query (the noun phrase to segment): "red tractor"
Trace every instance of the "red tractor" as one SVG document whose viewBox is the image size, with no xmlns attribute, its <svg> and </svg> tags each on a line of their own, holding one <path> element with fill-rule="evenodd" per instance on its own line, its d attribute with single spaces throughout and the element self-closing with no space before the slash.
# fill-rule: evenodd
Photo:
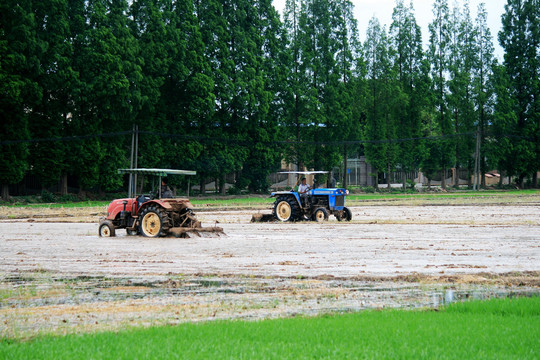
<svg viewBox="0 0 540 360">
<path fill-rule="evenodd" d="M 162 198 L 161 186 L 157 185 L 159 190 L 153 195 L 141 195 L 137 197 L 113 200 L 108 207 L 106 217 L 101 219 L 99 225 L 99 235 L 104 237 L 115 236 L 116 230 L 125 228 L 128 235 L 142 235 L 148 237 L 166 236 L 170 234 L 180 237 L 186 237 L 192 234 L 199 236 L 200 232 L 222 233 L 222 229 L 217 227 L 203 228 L 193 213 L 193 206 L 188 199 L 174 198 Z M 152 175 L 160 177 L 158 185 L 162 182 L 162 177 L 169 175 L 196 175 L 195 171 L 160 169 L 119 169 L 120 173 Z"/>
</svg>

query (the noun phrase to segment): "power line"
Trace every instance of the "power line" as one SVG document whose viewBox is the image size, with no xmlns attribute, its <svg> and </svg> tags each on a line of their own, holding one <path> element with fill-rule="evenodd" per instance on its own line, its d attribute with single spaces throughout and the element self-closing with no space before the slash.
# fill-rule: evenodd
<svg viewBox="0 0 540 360">
<path fill-rule="evenodd" d="M 78 141 L 96 138 L 111 137 L 126 135 L 132 133 L 132 131 L 124 131 L 120 132 L 96 134 L 83 135 L 63 137 L 49 138 L 28 139 L 10 140 L 6 140 L 0 141 L 0 145 L 7 145 L 25 143 L 53 142 L 62 141 Z"/>
<path fill-rule="evenodd" d="M 268 141 L 257 142 L 266 145 L 282 144 L 289 145 L 295 144 L 306 145 L 332 145 L 336 146 L 343 145 L 373 144 L 396 143 L 400 143 L 410 141 L 430 141 L 461 137 L 475 137 L 478 135 L 474 132 L 460 133 L 434 136 L 393 139 L 354 140 L 315 141 L 302 141 L 290 140 Z M 75 136 L 48 138 L 7 140 L 0 141 L 0 145 L 8 145 L 26 143 L 33 143 L 65 141 L 80 141 L 97 138 L 101 138 L 131 135 L 133 131 L 125 131 L 108 133 L 81 135 Z M 164 138 L 173 138 L 203 142 L 210 142 L 231 143 L 239 145 L 248 145 L 253 143 L 253 141 L 240 139 L 194 135 L 176 134 L 148 131 L 138 131 L 139 134 L 144 135 L 158 136 Z M 485 137 L 499 138 L 504 137 L 531 141 L 535 141 L 533 138 L 524 136 L 507 134 L 493 134 Z"/>
</svg>

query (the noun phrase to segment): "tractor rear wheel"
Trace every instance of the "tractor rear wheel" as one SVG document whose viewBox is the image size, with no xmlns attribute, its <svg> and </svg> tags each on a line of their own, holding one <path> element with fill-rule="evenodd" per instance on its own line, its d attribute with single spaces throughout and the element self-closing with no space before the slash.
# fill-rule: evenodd
<svg viewBox="0 0 540 360">
<path fill-rule="evenodd" d="M 98 233 L 100 237 L 114 237 L 115 235 L 115 228 L 113 224 L 110 220 L 106 220 L 99 224 L 99 231 Z"/>
<path fill-rule="evenodd" d="M 292 202 L 294 201 L 285 197 L 281 197 L 276 200 L 274 207 L 274 212 L 275 216 L 278 220 L 283 222 L 290 221 L 294 221 L 298 216 L 298 205 Z"/>
<path fill-rule="evenodd" d="M 324 221 L 327 221 L 329 217 L 327 210 L 324 208 L 317 208 L 313 214 L 313 220 L 320 223 Z"/>
<path fill-rule="evenodd" d="M 149 206 L 142 211 L 140 217 L 140 222 L 139 231 L 143 236 L 148 237 L 152 237 L 165 236 L 167 232 L 168 228 L 168 220 L 166 212 L 161 208 L 157 206 Z"/>
</svg>

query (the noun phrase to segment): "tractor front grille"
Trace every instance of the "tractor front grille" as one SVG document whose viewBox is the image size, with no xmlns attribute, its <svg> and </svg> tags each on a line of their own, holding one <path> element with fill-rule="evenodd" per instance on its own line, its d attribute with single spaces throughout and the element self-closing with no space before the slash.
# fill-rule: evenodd
<svg viewBox="0 0 540 360">
<path fill-rule="evenodd" d="M 344 197 L 343 195 L 339 195 L 335 197 L 335 206 L 344 206 Z"/>
</svg>

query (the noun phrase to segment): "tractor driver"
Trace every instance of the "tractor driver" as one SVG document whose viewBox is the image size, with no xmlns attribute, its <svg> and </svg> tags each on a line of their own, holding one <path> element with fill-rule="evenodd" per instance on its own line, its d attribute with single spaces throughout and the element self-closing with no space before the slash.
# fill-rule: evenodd
<svg viewBox="0 0 540 360">
<path fill-rule="evenodd" d="M 161 198 L 173 198 L 173 193 L 172 191 L 167 184 L 167 178 L 163 178 L 161 184 Z"/>
<path fill-rule="evenodd" d="M 304 176 L 301 180 L 301 183 L 298 188 L 298 192 L 300 196 L 301 202 L 302 200 L 302 205 L 305 206 L 308 195 L 308 191 L 310 190 L 310 186 L 307 183 L 307 181 L 305 177 Z"/>
</svg>

